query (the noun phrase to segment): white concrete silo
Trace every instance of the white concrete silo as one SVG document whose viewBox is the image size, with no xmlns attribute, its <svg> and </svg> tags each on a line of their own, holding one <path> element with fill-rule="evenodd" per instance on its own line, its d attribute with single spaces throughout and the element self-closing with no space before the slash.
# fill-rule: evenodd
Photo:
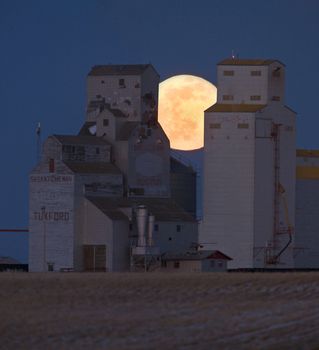
<svg viewBox="0 0 319 350">
<path fill-rule="evenodd" d="M 217 67 L 218 89 L 217 103 L 205 111 L 204 140 L 204 164 L 203 221 L 200 228 L 199 242 L 204 244 L 211 243 L 233 259 L 229 265 L 230 268 L 293 268 L 293 242 L 290 229 L 294 226 L 295 194 L 295 113 L 284 104 L 284 94 L 285 66 L 278 60 L 240 59 L 227 59 L 220 62 Z M 282 203 L 283 194 L 280 187 L 285 189 L 285 207 Z M 265 242 L 272 242 L 267 246 Z"/>
<path fill-rule="evenodd" d="M 146 232 L 148 217 L 148 211 L 146 207 L 147 206 L 141 205 L 137 207 L 136 212 L 136 216 L 138 235 L 138 241 L 137 245 L 140 247 L 142 247 L 146 246 Z"/>
</svg>

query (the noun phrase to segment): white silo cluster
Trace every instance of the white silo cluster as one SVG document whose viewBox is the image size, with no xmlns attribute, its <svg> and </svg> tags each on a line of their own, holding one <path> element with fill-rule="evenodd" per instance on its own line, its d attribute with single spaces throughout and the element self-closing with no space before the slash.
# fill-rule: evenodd
<svg viewBox="0 0 319 350">
<path fill-rule="evenodd" d="M 154 244 L 153 237 L 154 228 L 155 220 L 155 216 L 148 212 L 147 206 L 143 205 L 139 205 L 136 210 L 137 232 L 138 230 L 138 240 L 136 246 L 141 248 L 142 247 L 154 247 L 153 242 Z"/>
<path fill-rule="evenodd" d="M 132 241 L 131 254 L 131 270 L 134 271 L 142 269 L 143 270 L 150 270 L 159 267 L 161 262 L 160 257 L 160 249 L 158 246 L 154 246 L 153 235 L 155 220 L 155 216 L 150 213 L 145 205 L 139 205 L 135 211 L 137 227 L 137 242 Z"/>
</svg>

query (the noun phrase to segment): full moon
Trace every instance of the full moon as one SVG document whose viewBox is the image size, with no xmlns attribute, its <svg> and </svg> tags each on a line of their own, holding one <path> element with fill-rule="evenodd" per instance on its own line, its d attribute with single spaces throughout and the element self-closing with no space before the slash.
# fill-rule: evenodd
<svg viewBox="0 0 319 350">
<path fill-rule="evenodd" d="M 159 121 L 170 141 L 171 148 L 182 150 L 191 150 L 203 147 L 204 127 L 204 110 L 216 103 L 217 89 L 212 83 L 202 78 L 191 75 L 178 75 L 167 79 L 160 83 L 159 88 Z"/>
</svg>

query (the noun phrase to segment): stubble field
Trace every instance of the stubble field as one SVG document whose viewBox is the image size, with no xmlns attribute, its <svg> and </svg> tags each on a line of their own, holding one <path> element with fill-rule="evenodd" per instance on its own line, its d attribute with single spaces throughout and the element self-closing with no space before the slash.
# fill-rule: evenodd
<svg viewBox="0 0 319 350">
<path fill-rule="evenodd" d="M 20 273 L 0 273 L 0 349 L 146 349 L 315 349 L 319 349 L 319 273 L 239 273 L 179 274 L 150 273 L 146 274 L 129 273 L 115 274 L 50 273 L 44 274 Z"/>
</svg>

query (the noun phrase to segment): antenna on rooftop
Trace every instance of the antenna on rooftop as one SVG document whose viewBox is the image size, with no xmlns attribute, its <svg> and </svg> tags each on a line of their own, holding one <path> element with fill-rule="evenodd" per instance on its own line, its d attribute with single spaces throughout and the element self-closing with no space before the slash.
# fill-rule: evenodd
<svg viewBox="0 0 319 350">
<path fill-rule="evenodd" d="M 38 122 L 36 130 L 37 140 L 37 162 L 41 161 L 40 160 L 41 154 L 41 126 L 40 122 Z"/>
</svg>

